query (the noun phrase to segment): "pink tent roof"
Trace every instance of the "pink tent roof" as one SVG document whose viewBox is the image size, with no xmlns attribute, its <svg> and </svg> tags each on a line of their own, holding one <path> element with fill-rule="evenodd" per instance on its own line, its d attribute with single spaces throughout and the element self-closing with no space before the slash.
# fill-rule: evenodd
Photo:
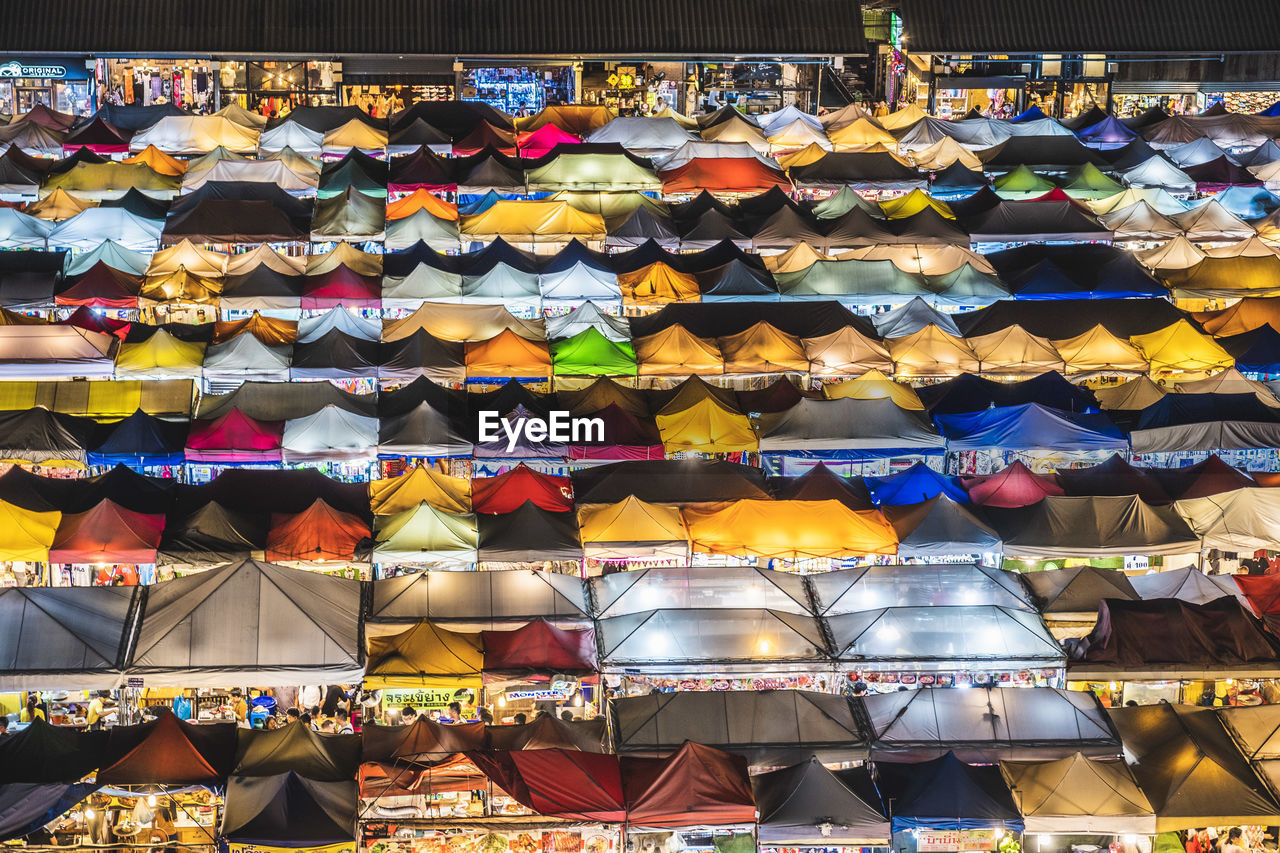
<svg viewBox="0 0 1280 853">
<path fill-rule="evenodd" d="M 1033 473 L 1019 460 L 994 474 L 961 478 L 961 485 L 968 491 L 971 502 L 978 505 L 1005 508 L 1028 506 L 1040 502 L 1046 495 L 1061 496 L 1066 493 L 1059 483 L 1056 475 L 1042 475 Z"/>
</svg>

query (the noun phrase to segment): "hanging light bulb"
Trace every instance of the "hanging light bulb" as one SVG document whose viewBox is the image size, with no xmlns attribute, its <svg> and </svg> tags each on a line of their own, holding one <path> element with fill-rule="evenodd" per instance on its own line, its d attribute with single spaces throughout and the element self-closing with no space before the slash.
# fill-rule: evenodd
<svg viewBox="0 0 1280 853">
<path fill-rule="evenodd" d="M 507 703 L 506 699 L 504 694 L 499 694 L 498 698 L 496 703 L 499 708 L 505 708 Z"/>
<path fill-rule="evenodd" d="M 152 792 L 147 799 L 148 805 L 153 807 L 157 805 L 157 799 L 156 795 Z"/>
<path fill-rule="evenodd" d="M 584 703 L 582 695 L 580 691 L 579 693 L 575 694 L 573 701 L 573 707 L 582 707 Z"/>
<path fill-rule="evenodd" d="M 93 820 L 95 816 L 95 811 L 91 808 L 86 808 L 84 812 L 84 816 L 86 820 Z"/>
</svg>

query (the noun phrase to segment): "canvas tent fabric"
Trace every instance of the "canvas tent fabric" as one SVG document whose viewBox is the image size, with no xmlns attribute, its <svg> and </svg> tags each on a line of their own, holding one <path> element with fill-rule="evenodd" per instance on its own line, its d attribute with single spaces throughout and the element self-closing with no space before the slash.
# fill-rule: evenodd
<svg viewBox="0 0 1280 853">
<path fill-rule="evenodd" d="M 745 761 L 714 748 L 687 741 L 671 755 L 658 759 L 624 759 L 624 787 L 630 825 L 641 827 L 674 827 L 695 825 L 748 823 L 754 821 L 756 812 Z"/>
<path fill-rule="evenodd" d="M 813 756 L 806 762 L 752 777 L 753 792 L 760 815 L 760 842 L 767 845 L 790 846 L 836 844 L 858 845 L 870 843 L 886 843 L 890 834 L 890 825 L 868 772 L 829 771 Z"/>
<path fill-rule="evenodd" d="M 1048 496 L 1034 505 L 1015 509 L 988 509 L 988 517 L 1003 536 L 1005 555 L 1038 558 L 1059 556 L 1066 551 L 1079 556 L 1109 556 L 1133 553 L 1156 554 L 1178 554 L 1193 553 L 1199 549 L 1199 540 L 1172 508 L 1148 505 L 1135 495 L 1123 496 Z"/>
<path fill-rule="evenodd" d="M 396 634 L 373 636 L 368 639 L 368 660 L 364 682 L 375 689 L 382 687 L 424 687 L 447 684 L 478 683 L 483 666 L 483 649 L 479 633 L 455 633 L 429 621 L 423 620 Z"/>
<path fill-rule="evenodd" d="M 224 782 L 233 764 L 236 746 L 236 727 L 228 724 L 196 725 L 180 719 L 172 714 L 163 714 L 153 721 L 136 725 L 114 726 L 109 731 L 102 766 L 94 780 L 101 785 L 159 784 L 168 785 L 217 785 Z"/>
<path fill-rule="evenodd" d="M 726 508 L 709 510 L 685 509 L 684 514 L 692 547 L 703 552 L 796 558 L 850 556 L 856 553 L 895 553 L 896 537 L 891 527 L 878 513 L 853 511 L 837 501 L 805 502 L 768 502 L 741 500 Z M 820 518 L 822 523 L 815 526 L 814 520 Z"/>
<path fill-rule="evenodd" d="M 894 802 L 892 826 L 895 831 L 917 828 L 958 830 L 996 827 L 1021 832 L 1024 824 L 997 767 L 969 765 L 957 758 L 953 752 L 924 763 L 877 762 L 882 789 Z"/>
<path fill-rule="evenodd" d="M 76 782 L 84 778 L 100 766 L 107 739 L 104 732 L 92 732 L 51 725 L 42 718 L 37 718 L 21 731 L 0 739 L 0 784 L 28 783 L 43 784 Z"/>
<path fill-rule="evenodd" d="M 64 689 L 110 689 L 118 680 L 124 654 L 124 637 L 136 589 L 99 587 L 95 588 L 11 588 L 0 591 L 0 612 L 11 629 L 0 644 L 0 660 L 4 663 L 0 687 L 12 691 L 42 687 Z M 0 757 L 6 757 L 6 745 L 0 739 Z M 41 776 L 20 781 L 54 781 Z M 41 735 L 38 726 L 28 739 Z M 14 741 L 8 747 L 16 750 L 20 745 Z"/>
<path fill-rule="evenodd" d="M 307 779 L 293 772 L 273 776 L 255 777 L 233 776 L 228 782 L 225 808 L 220 829 L 221 834 L 230 841 L 242 841 L 262 844 L 283 843 L 308 843 L 319 846 L 354 841 L 359 800 L 356 781 L 319 782 Z"/>
<path fill-rule="evenodd" d="M 1046 762 L 1001 761 L 1000 769 L 1025 820 L 1025 831 L 1032 833 L 1079 832 L 1090 833 L 1155 835 L 1156 821 L 1154 810 L 1128 767 L 1122 760 L 1094 758 L 1076 754 Z"/>
</svg>

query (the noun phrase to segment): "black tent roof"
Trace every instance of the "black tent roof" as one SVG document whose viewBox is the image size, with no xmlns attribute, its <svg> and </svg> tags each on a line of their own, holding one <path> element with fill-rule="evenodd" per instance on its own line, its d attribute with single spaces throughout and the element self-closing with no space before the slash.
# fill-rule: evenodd
<svg viewBox="0 0 1280 853">
<path fill-rule="evenodd" d="M 309 226 L 292 219 L 284 210 L 267 201 L 247 201 L 220 199 L 208 199 L 173 215 L 166 221 L 162 239 L 165 244 L 177 243 L 185 238 L 199 242 L 222 243 L 305 242 L 309 236 Z"/>
<path fill-rule="evenodd" d="M 675 325 L 681 325 L 696 337 L 713 338 L 737 334 L 760 322 L 766 322 L 789 335 L 816 337 L 836 332 L 849 325 L 868 337 L 877 337 L 874 328 L 866 318 L 855 315 L 840 303 L 832 301 L 798 302 L 798 301 L 775 303 L 668 303 L 656 312 L 639 317 L 630 318 L 632 337 L 637 338 L 657 333 Z"/>
<path fill-rule="evenodd" d="M 293 771 L 277 775 L 260 777 L 232 776 L 228 783 L 221 833 L 228 841 L 324 845 L 354 840 L 359 801 L 357 784 L 352 780 L 327 782 L 308 780 Z"/>
<path fill-rule="evenodd" d="M 157 199 L 147 195 L 135 187 L 130 187 L 124 195 L 118 198 L 103 200 L 99 206 L 104 207 L 119 207 L 139 217 L 150 219 L 160 220 L 165 218 L 170 208 L 170 201 Z"/>
<path fill-rule="evenodd" d="M 192 512 L 172 515 L 166 522 L 159 549 L 159 562 L 190 564 L 217 563 L 246 558 L 254 551 L 262 550 L 265 546 L 270 518 L 264 514 L 231 511 L 213 500 Z"/>
<path fill-rule="evenodd" d="M 238 729 L 233 773 L 242 776 L 269 776 L 293 771 L 305 778 L 317 781 L 341 781 L 353 777 L 360 761 L 361 749 L 359 736 L 350 734 L 321 734 L 304 725 L 298 726 L 289 725 L 273 730 Z"/>
<path fill-rule="evenodd" d="M 581 560 L 582 554 L 576 515 L 572 512 L 550 512 L 542 509 L 529 500 L 513 512 L 504 514 L 482 514 L 478 516 L 478 556 L 481 561 L 512 562 L 538 562 L 546 560 Z"/>
<path fill-rule="evenodd" d="M 1055 300 L 1001 300 L 979 310 L 952 315 L 961 332 L 967 336 L 978 336 L 1000 331 L 1018 324 L 1031 334 L 1052 339 L 1063 339 L 1083 334 L 1099 324 L 1121 339 L 1166 328 L 1187 316 L 1166 299 L 1144 298 L 1108 300 L 1073 299 Z"/>
<path fill-rule="evenodd" d="M 1021 829 L 1021 818 L 998 768 L 992 765 L 978 766 L 962 762 L 953 752 L 922 763 L 877 761 L 876 766 L 882 793 L 893 802 L 894 828 L 925 827 L 940 829 L 960 829 L 999 826 Z"/>
<path fill-rule="evenodd" d="M 810 757 L 807 761 L 771 772 L 752 776 L 751 782 L 759 816 L 759 841 L 764 846 L 816 845 L 858 845 L 866 841 L 888 839 L 890 827 L 884 806 L 872 780 L 868 766 L 834 772 L 826 769 L 817 757 Z"/>
<path fill-rule="evenodd" d="M 616 503 L 631 495 L 650 503 L 702 503 L 746 499 L 768 499 L 762 472 L 758 468 L 717 460 L 686 459 L 672 460 L 624 462 L 579 469 L 571 473 L 577 503 Z"/>
<path fill-rule="evenodd" d="M 107 733 L 102 731 L 81 731 L 76 729 L 51 725 L 43 719 L 36 719 L 22 731 L 0 737 L 0 784 L 76 782 L 99 767 L 106 749 Z"/>
</svg>

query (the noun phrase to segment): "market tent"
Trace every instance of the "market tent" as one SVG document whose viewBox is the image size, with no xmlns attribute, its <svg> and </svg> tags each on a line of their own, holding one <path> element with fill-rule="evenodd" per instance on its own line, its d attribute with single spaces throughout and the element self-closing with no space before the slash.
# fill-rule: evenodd
<svg viewBox="0 0 1280 853">
<path fill-rule="evenodd" d="M 880 607 L 921 607 L 971 604 L 994 605 L 1027 611 L 1033 610 L 1028 597 L 1014 574 L 972 563 L 921 565 L 889 565 L 837 570 L 814 576 L 810 585 L 814 608 L 824 617 L 842 615 Z"/>
<path fill-rule="evenodd" d="M 1150 363 L 1152 374 L 1174 372 L 1211 374 L 1232 366 L 1233 358 L 1209 337 L 1199 332 L 1185 320 L 1180 320 L 1175 324 L 1148 334 L 1130 336 L 1130 341 Z"/>
<path fill-rule="evenodd" d="M 1151 365 L 1139 350 L 1128 341 L 1113 334 L 1104 326 L 1100 324 L 1077 336 L 1051 341 L 1052 345 L 1062 359 L 1067 374 L 1084 374 L 1080 379 L 1092 375 L 1143 375 L 1150 371 Z"/>
<path fill-rule="evenodd" d="M 358 785 L 355 781 L 318 782 L 290 771 L 279 775 L 259 777 L 232 776 L 228 781 L 225 808 L 219 830 L 221 836 L 232 842 L 248 842 L 258 844 L 307 844 L 318 846 L 354 841 L 359 807 Z"/>
<path fill-rule="evenodd" d="M 187 459 L 192 461 L 233 463 L 254 462 L 280 462 L 282 458 L 281 446 L 285 421 L 258 420 L 247 415 L 233 405 L 223 414 L 215 418 L 192 421 L 184 452 Z"/>
<path fill-rule="evenodd" d="M 722 509 L 684 509 L 684 516 L 693 550 L 708 553 L 752 555 L 774 558 L 849 557 L 870 554 L 891 554 L 896 552 L 896 535 L 881 515 L 872 511 L 854 511 L 838 501 L 770 501 L 740 500 Z"/>
<path fill-rule="evenodd" d="M 109 240 L 127 249 L 150 252 L 159 245 L 162 226 L 161 222 L 140 217 L 121 208 L 91 207 L 57 224 L 48 234 L 48 243 L 50 247 L 84 251 L 92 250 L 105 240 Z"/>
<path fill-rule="evenodd" d="M 873 371 L 892 371 L 892 363 L 887 349 L 878 341 L 861 333 L 851 325 L 823 336 L 802 338 L 801 342 L 806 358 L 810 361 L 810 374 L 828 377 L 863 374 Z"/>
<path fill-rule="evenodd" d="M 1017 507 L 1030 505 L 1039 501 L 1047 495 L 1061 495 L 1065 493 L 1056 475 L 1043 475 L 1034 473 L 1020 460 L 1016 460 L 1011 464 L 992 474 L 963 477 L 961 482 L 968 492 L 971 501 L 978 506 Z"/>
<path fill-rule="evenodd" d="M 638 827 L 673 827 L 703 825 L 721 826 L 738 823 L 753 823 L 757 817 L 745 760 L 714 748 L 688 741 L 673 753 L 663 758 L 623 758 L 622 765 L 629 824 Z"/>
<path fill-rule="evenodd" d="M 0 501 L 0 559 L 11 561 L 47 562 L 49 549 L 54 539 L 62 514 L 56 511 L 37 511 L 4 501 Z"/>
<path fill-rule="evenodd" d="M 374 583 L 370 618 L 382 622 L 402 622 L 424 618 L 435 620 L 458 619 L 473 623 L 487 623 L 544 618 L 555 620 L 577 621 L 587 618 L 589 609 L 584 585 L 578 577 L 534 570 L 512 570 L 500 572 L 425 572 L 404 574 Z"/>
<path fill-rule="evenodd" d="M 570 512 L 549 512 L 538 507 L 531 502 L 526 502 L 512 513 L 479 516 L 479 557 L 482 562 L 525 562 L 551 560 L 577 561 L 583 559 L 575 515 Z"/>
<path fill-rule="evenodd" d="M 1078 752 L 1073 755 L 1046 762 L 1001 761 L 1000 769 L 1025 820 L 1025 831 L 1029 833 L 1082 833 L 1155 835 L 1156 820 L 1153 808 L 1124 760 L 1111 758 L 1090 758 Z"/>
<path fill-rule="evenodd" d="M 626 814 L 623 798 L 623 785 L 616 756 L 562 749 L 541 749 L 516 751 L 468 751 L 467 756 L 495 785 L 538 815 L 583 821 L 623 821 Z"/>
<path fill-rule="evenodd" d="M 825 645 L 819 625 L 812 616 L 762 608 L 720 608 L 652 609 L 598 619 L 596 624 L 601 650 L 601 663 L 605 668 L 664 673 L 705 671 L 709 674 L 737 670 L 752 672 L 771 671 L 775 664 L 816 664 L 826 660 Z"/>
<path fill-rule="evenodd" d="M 66 588 L 17 588 L 0 589 L 0 614 L 7 629 L 0 641 L 0 661 L 3 665 L 0 688 L 9 691 L 37 689 L 100 689 L 113 687 L 119 679 L 137 589 L 116 587 Z M 60 781 L 64 768 L 47 763 L 58 752 L 72 766 L 78 766 L 79 757 L 67 747 L 34 755 L 35 762 L 20 762 L 26 748 L 47 739 L 41 726 L 34 726 L 22 740 L 0 739 L 0 779 L 7 781 Z"/>
<path fill-rule="evenodd" d="M 186 171 L 186 162 L 170 156 L 153 145 L 149 145 L 141 151 L 121 161 L 126 164 L 136 163 L 146 165 L 158 174 L 179 177 Z"/>
<path fill-rule="evenodd" d="M 875 455 L 940 452 L 945 443 L 923 413 L 900 408 L 890 399 L 863 400 L 852 397 L 828 400 L 801 399 L 795 406 L 782 412 L 760 415 L 756 419 L 761 451 L 830 451 L 865 452 Z"/>
<path fill-rule="evenodd" d="M 500 238 L 515 243 L 564 243 L 574 239 L 591 242 L 603 240 L 606 233 L 603 218 L 598 215 L 578 211 L 563 201 L 543 201 L 501 200 L 481 213 L 460 216 L 459 229 L 465 239 L 488 242 Z"/>
<path fill-rule="evenodd" d="M 361 743 L 358 735 L 346 734 L 321 734 L 305 726 L 286 726 L 272 730 L 237 729 L 234 770 L 235 775 L 246 777 L 265 777 L 292 771 L 309 780 L 333 783 L 354 777 L 361 753 Z"/>
<path fill-rule="evenodd" d="M 425 502 L 447 513 L 464 513 L 470 511 L 470 480 L 466 478 L 449 476 L 435 466 L 415 465 L 405 474 L 385 479 L 371 480 L 368 485 L 369 499 L 372 512 L 376 515 L 394 515 L 416 507 Z"/>
<path fill-rule="evenodd" d="M 763 475 L 759 468 L 717 460 L 692 459 L 619 463 L 578 469 L 572 473 L 577 504 L 614 503 L 632 495 L 648 502 L 681 504 L 698 503 L 715 503 L 743 498 L 767 499 Z"/>
<path fill-rule="evenodd" d="M 123 379 L 136 374 L 148 378 L 161 377 L 185 377 L 200 378 L 205 346 L 203 342 L 183 341 L 161 328 L 144 341 L 136 343 L 125 342 L 120 347 L 116 360 L 116 376 Z"/>
<path fill-rule="evenodd" d="M 107 738 L 105 732 L 96 732 L 51 725 L 41 717 L 37 717 L 26 728 L 0 739 L 0 785 L 8 786 L 25 783 L 69 783 L 81 780 L 101 766 L 101 760 Z M 132 595 L 131 590 L 123 603 L 126 608 Z M 36 682 L 26 682 L 33 688 Z M 6 819 L 11 813 L 5 810 Z"/>
<path fill-rule="evenodd" d="M 1259 484 L 1237 469 L 1227 464 L 1214 453 L 1206 459 L 1196 464 L 1179 468 L 1152 468 L 1151 472 L 1170 496 L 1178 500 L 1184 500 L 1220 494 L 1246 488 L 1252 488 Z"/>
<path fill-rule="evenodd" d="M 920 503 L 885 507 L 884 512 L 899 538 L 898 555 L 907 558 L 922 558 L 1000 552 L 1002 543 L 999 534 L 984 520 L 969 508 L 941 493 Z"/>
<path fill-rule="evenodd" d="M 971 765 L 963 762 L 952 752 L 938 758 L 919 763 L 877 761 L 876 766 L 882 791 L 893 803 L 892 829 L 896 832 L 914 829 L 961 830 L 996 827 L 1022 833 L 1023 822 L 1009 790 L 996 767 Z"/>
<path fill-rule="evenodd" d="M 376 454 L 379 423 L 377 419 L 356 414 L 330 404 L 310 415 L 286 421 L 281 442 L 283 461 L 292 464 L 304 462 L 321 463 L 328 461 L 347 461 L 373 458 Z"/>
<path fill-rule="evenodd" d="M 484 651 L 483 672 L 513 677 L 544 675 L 548 673 L 562 673 L 581 676 L 597 673 L 595 632 L 593 628 L 559 628 L 541 618 L 514 630 L 487 630 L 480 632 Z"/>
<path fill-rule="evenodd" d="M 221 563 L 246 559 L 255 551 L 260 551 L 265 547 L 268 519 L 261 515 L 229 510 L 215 501 L 211 501 L 184 515 L 169 515 L 157 558 L 161 564 L 186 564 Z"/>
<path fill-rule="evenodd" d="M 1199 550 L 1199 541 L 1172 508 L 1148 505 L 1135 495 L 1125 496 L 1050 496 L 1031 506 L 1013 509 L 989 509 L 988 514 L 1005 541 L 1005 555 L 1036 558 L 1114 556 L 1127 554 L 1170 555 L 1192 553 Z"/>
<path fill-rule="evenodd" d="M 67 279 L 71 284 L 56 294 L 55 305 L 78 306 L 82 305 L 92 308 L 105 308 L 128 309 L 137 307 L 139 290 L 143 281 L 140 277 L 120 272 L 100 262 L 73 280 Z"/>
<path fill-rule="evenodd" d="M 627 152 L 622 146 L 610 144 L 575 144 L 577 139 L 568 144 L 562 141 L 542 157 L 526 162 L 525 179 L 529 192 L 591 191 L 657 191 L 662 187 L 650 161 Z M 527 137 L 536 145 L 540 141 L 536 137 Z M 543 136 L 543 144 L 554 141 Z"/>
<path fill-rule="evenodd" d="M 1021 202 L 1002 201 L 990 210 L 964 218 L 963 224 L 975 243 L 1062 242 L 1110 241 L 1113 235 L 1088 213 L 1072 201 L 1042 200 L 1030 200 Z"/>
<path fill-rule="evenodd" d="M 417 458 L 470 455 L 475 449 L 459 413 L 439 409 L 425 400 L 409 410 L 380 418 L 378 434 L 378 455 L 383 458 Z"/>
<path fill-rule="evenodd" d="M 907 384 L 896 383 L 877 368 L 872 368 L 855 379 L 824 386 L 824 394 L 830 399 L 850 398 L 861 399 L 876 399 L 887 398 L 893 400 L 898 407 L 907 410 L 923 411 L 924 407 L 915 391 Z"/>
<path fill-rule="evenodd" d="M 126 419 L 110 425 L 108 433 L 92 442 L 87 458 L 89 465 L 109 465 L 122 464 L 139 466 L 180 465 L 184 458 L 183 449 L 187 433 L 187 423 L 162 420 L 138 409 Z"/>
<path fill-rule="evenodd" d="M 359 517 L 337 510 L 318 497 L 307 509 L 298 513 L 273 513 L 268 533 L 265 553 L 268 560 L 352 560 L 357 543 L 371 534 L 368 525 Z"/>
<path fill-rule="evenodd" d="M 232 724 L 216 724 L 196 725 L 178 718 L 175 714 L 166 713 L 147 723 L 111 727 L 101 767 L 94 780 L 101 786 L 134 785 L 221 785 L 234 765 L 237 728 Z"/>
<path fill-rule="evenodd" d="M 368 658 L 363 684 L 370 689 L 393 687 L 478 686 L 483 665 L 483 649 L 479 633 L 456 633 L 426 620 L 422 620 L 398 633 L 379 633 L 368 637 Z"/>
<path fill-rule="evenodd" d="M 415 507 L 393 515 L 379 517 L 375 530 L 376 543 L 370 556 L 374 562 L 419 563 L 439 560 L 470 563 L 475 562 L 478 536 L 475 515 L 446 513 L 424 502 Z"/>
<path fill-rule="evenodd" d="M 1152 705 L 1111 709 L 1110 714 L 1129 755 L 1134 776 L 1156 812 L 1156 827 L 1160 832 L 1219 824 L 1243 824 L 1272 819 L 1280 810 L 1213 710 L 1161 703 Z"/>
<path fill-rule="evenodd" d="M 1130 581 L 1142 600 L 1173 599 L 1192 604 L 1205 604 L 1226 596 L 1236 596 L 1243 603 L 1248 603 L 1231 576 L 1207 574 L 1193 565 L 1181 568 L 1143 574 L 1132 577 Z"/>
<path fill-rule="evenodd" d="M 259 131 L 242 126 L 222 116 L 166 116 L 147 128 L 134 134 L 129 143 L 130 151 L 139 152 L 152 145 L 167 154 L 189 156 L 203 154 L 220 147 L 236 153 L 255 153 L 258 146 Z"/>
<path fill-rule="evenodd" d="M 476 512 L 489 513 L 511 513 L 528 501 L 545 510 L 552 512 L 567 512 L 573 509 L 571 480 L 567 477 L 542 474 L 521 463 L 502 474 L 491 477 L 472 479 L 472 507 Z"/>
<path fill-rule="evenodd" d="M 1081 496 L 1088 495 L 1137 495 L 1148 504 L 1166 504 L 1171 502 L 1171 498 L 1158 481 L 1148 470 L 1132 466 L 1118 454 L 1114 454 L 1104 462 L 1088 467 L 1064 469 L 1057 472 L 1057 478 L 1066 494 Z"/>
<path fill-rule="evenodd" d="M 1080 414 L 1031 403 L 1013 406 L 999 406 L 980 412 L 933 415 L 949 451 L 972 450 L 1049 450 L 1061 452 L 1108 450 L 1124 451 L 1128 449 L 1128 440 L 1105 414 Z"/>
<path fill-rule="evenodd" d="M 897 374 L 910 377 L 952 376 L 964 373 L 978 373 L 980 368 L 978 359 L 964 339 L 949 334 L 935 324 L 931 324 L 905 337 L 890 339 L 886 341 Z"/>
<path fill-rule="evenodd" d="M 311 238 L 313 242 L 343 241 L 347 242 L 380 241 L 385 239 L 385 204 L 382 199 L 364 193 L 354 187 L 348 187 L 337 195 L 320 199 L 316 204 L 311 226 Z"/>
<path fill-rule="evenodd" d="M 855 846 L 888 844 L 890 825 L 868 769 L 862 768 L 834 772 L 825 768 L 815 755 L 805 762 L 752 777 L 751 782 L 759 814 L 759 842 L 767 846 L 823 846 L 829 844 Z"/>
<path fill-rule="evenodd" d="M 49 560 L 55 563 L 91 564 L 116 563 L 133 565 L 154 563 L 164 523 L 164 516 L 133 512 L 108 499 L 104 499 L 84 512 L 64 514 L 50 548 Z"/>
<path fill-rule="evenodd" d="M 1000 759 L 1039 758 L 1060 755 L 1063 748 L 1080 749 L 1092 755 L 1113 755 L 1120 742 L 1099 700 L 1088 693 L 1043 687 L 977 687 L 967 690 L 921 690 L 865 696 L 863 702 L 870 729 L 874 754 L 889 756 L 933 757 L 952 749 L 965 760 L 991 762 Z"/>
<path fill-rule="evenodd" d="M 962 503 L 968 503 L 968 495 L 954 478 L 943 476 L 921 462 L 917 462 L 909 467 L 889 475 L 864 478 L 873 500 L 877 506 L 891 506 L 912 505 L 926 501 L 942 493 L 953 500 Z"/>
<path fill-rule="evenodd" d="M 635 375 L 637 371 L 636 355 L 630 342 L 615 342 L 610 340 L 600 331 L 594 327 L 589 327 L 570 338 L 553 342 L 550 346 L 553 372 L 558 375 Z"/>
<path fill-rule="evenodd" d="M 29 409 L 14 411 L 0 411 L 0 433 L 6 437 L 0 443 L 0 460 L 20 464 L 24 463 L 57 467 L 84 468 L 87 458 L 86 452 L 94 422 L 80 417 L 49 411 L 41 406 Z"/>
<path fill-rule="evenodd" d="M 626 558 L 663 555 L 681 557 L 687 553 L 687 534 L 682 516 L 677 507 L 646 502 L 630 495 L 623 500 L 612 504 L 582 504 L 577 509 L 580 534 L 588 559 Z"/>
<path fill-rule="evenodd" d="M 73 809 L 95 791 L 97 786 L 91 783 L 32 783 L 21 782 L 0 785 L 0 839 L 6 842 L 22 840 L 45 827 Z"/>
<path fill-rule="evenodd" d="M 1274 446 L 1280 431 L 1280 419 L 1275 408 L 1260 401 L 1256 394 L 1169 394 L 1142 410 L 1130 436 L 1134 452 L 1145 453 L 1168 451 L 1221 450 L 1252 449 Z"/>
<path fill-rule="evenodd" d="M 486 341 L 467 341 L 465 348 L 465 362 L 468 377 L 519 377 L 523 378 L 548 377 L 552 371 L 552 359 L 547 344 L 541 341 L 530 341 L 509 329 L 505 329 L 496 336 Z"/>
<path fill-rule="evenodd" d="M 136 647 L 128 671 L 159 685 L 224 686 L 243 678 L 265 681 L 281 677 L 343 682 L 360 678 L 357 617 L 360 588 L 359 582 L 247 560 L 180 578 L 151 588 L 140 622 Z M 239 629 L 225 630 L 228 614 L 237 614 Z"/>
</svg>

